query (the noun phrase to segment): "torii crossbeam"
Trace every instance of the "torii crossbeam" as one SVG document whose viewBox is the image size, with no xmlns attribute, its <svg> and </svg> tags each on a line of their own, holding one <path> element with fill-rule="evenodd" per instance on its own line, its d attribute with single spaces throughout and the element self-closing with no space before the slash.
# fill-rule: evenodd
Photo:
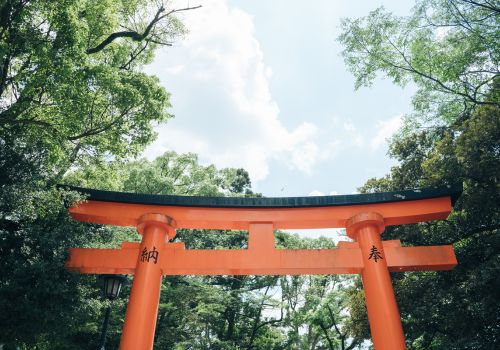
<svg viewBox="0 0 500 350">
<path fill-rule="evenodd" d="M 70 214 L 77 220 L 95 223 L 135 227 L 142 236 L 142 243 L 123 242 L 121 249 L 102 249 L 72 248 L 66 265 L 68 269 L 82 273 L 101 274 L 135 274 L 133 282 L 120 345 L 121 350 L 152 350 L 158 308 L 162 275 L 286 275 L 309 274 L 361 274 L 363 282 L 373 343 L 376 350 L 406 349 L 402 326 L 390 278 L 389 272 L 435 270 L 451 270 L 457 263 L 452 246 L 402 247 L 398 240 L 382 241 L 380 237 L 386 226 L 407 224 L 447 218 L 455 200 L 461 192 L 461 187 L 450 187 L 371 194 L 314 197 L 260 198 L 196 197 L 150 195 L 103 191 L 71 187 L 89 196 L 88 200 L 70 208 Z M 273 230 L 278 229 L 326 228 L 346 227 L 348 236 L 355 242 L 340 242 L 336 249 L 306 250 L 275 250 Z M 182 242 L 168 243 L 175 235 L 177 228 L 218 229 L 240 229 L 249 231 L 248 250 L 186 250 Z"/>
</svg>

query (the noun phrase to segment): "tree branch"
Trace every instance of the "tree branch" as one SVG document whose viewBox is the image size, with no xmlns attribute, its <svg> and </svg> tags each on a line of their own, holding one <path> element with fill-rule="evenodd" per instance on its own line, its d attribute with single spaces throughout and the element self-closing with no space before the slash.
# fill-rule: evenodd
<svg viewBox="0 0 500 350">
<path fill-rule="evenodd" d="M 334 350 L 334 346 L 333 342 L 330 337 L 329 337 L 327 328 L 324 325 L 320 320 L 319 325 L 323 332 L 328 343 L 330 350 Z"/>
<path fill-rule="evenodd" d="M 278 319 L 273 319 L 263 322 L 259 325 L 259 320 L 260 320 L 263 308 L 270 286 L 268 285 L 264 293 L 259 309 L 257 316 L 254 323 L 252 332 L 247 349 L 249 350 L 253 348 L 253 343 L 257 334 L 258 330 L 266 325 L 271 324 L 278 323 L 282 321 L 283 319 L 283 308 L 281 305 L 280 314 L 280 318 Z"/>
<path fill-rule="evenodd" d="M 479 227 L 466 231 L 464 235 L 460 237 L 455 240 L 446 242 L 443 244 L 454 244 L 474 236 L 480 234 L 487 232 L 491 232 L 500 229 L 500 224 L 494 224 L 490 225 L 486 225 Z"/>
<path fill-rule="evenodd" d="M 460 0 L 463 2 L 480 7 L 497 13 L 498 14 L 500 14 L 500 7 L 496 7 L 492 5 L 487 4 L 489 5 L 482 4 L 476 1 L 470 0 Z"/>
<path fill-rule="evenodd" d="M 130 111 L 133 107 L 134 106 L 129 106 L 114 120 L 111 122 L 101 127 L 97 127 L 93 129 L 89 129 L 86 131 L 80 134 L 73 136 L 69 136 L 67 139 L 70 141 L 74 141 L 84 137 L 93 136 L 103 132 L 109 129 L 120 122 L 125 115 L 130 112 Z"/>
<path fill-rule="evenodd" d="M 163 19 L 169 16 L 174 13 L 183 11 L 187 11 L 197 9 L 201 7 L 199 4 L 198 6 L 175 9 L 168 12 L 162 15 L 165 10 L 163 6 L 159 8 L 154 17 L 152 21 L 148 24 L 146 28 L 142 34 L 135 31 L 124 31 L 116 32 L 111 34 L 99 44 L 96 46 L 87 50 L 87 54 L 93 54 L 101 51 L 105 48 L 115 40 L 119 38 L 129 38 L 135 41 L 141 41 L 148 37 L 151 31 L 155 25 Z M 165 44 L 168 45 L 168 43 Z"/>
<path fill-rule="evenodd" d="M 148 46 L 150 41 L 148 40 L 146 40 L 146 44 L 141 48 L 137 50 L 136 50 L 130 54 L 130 59 L 124 64 L 120 66 L 120 69 L 126 69 L 126 70 L 130 69 L 132 63 Z"/>
</svg>

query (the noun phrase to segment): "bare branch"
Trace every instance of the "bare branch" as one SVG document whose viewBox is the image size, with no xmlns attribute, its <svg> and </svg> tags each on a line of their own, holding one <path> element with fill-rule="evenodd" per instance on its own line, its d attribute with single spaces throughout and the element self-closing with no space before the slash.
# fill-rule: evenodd
<svg viewBox="0 0 500 350">
<path fill-rule="evenodd" d="M 342 341 L 343 342 L 346 336 L 346 334 L 343 334 L 338 327 L 335 317 L 335 316 L 332 310 L 328 304 L 327 303 L 327 308 L 334 327 L 335 329 Z"/>
<path fill-rule="evenodd" d="M 116 119 L 111 122 L 103 126 L 94 128 L 93 129 L 89 129 L 82 133 L 77 135 L 66 138 L 70 141 L 74 141 L 80 139 L 84 137 L 93 136 L 101 133 L 107 130 L 121 122 L 123 117 L 127 114 L 129 113 L 133 106 L 128 106 Z"/>
<path fill-rule="evenodd" d="M 328 334 L 328 330 L 326 326 L 325 326 L 320 320 L 319 325 L 323 332 L 328 343 L 330 350 L 334 350 L 334 345 L 332 340 Z"/>
<path fill-rule="evenodd" d="M 150 41 L 148 40 L 146 40 L 146 44 L 141 48 L 137 50 L 136 50 L 130 54 L 130 58 L 127 62 L 120 66 L 120 69 L 126 69 L 126 70 L 130 69 L 132 63 L 148 46 Z"/>
<path fill-rule="evenodd" d="M 197 9 L 202 7 L 199 4 L 198 6 L 175 9 L 168 12 L 162 15 L 165 10 L 165 7 L 160 7 L 154 17 L 152 21 L 148 24 L 146 28 L 142 34 L 135 31 L 129 31 L 131 30 L 116 32 L 111 34 L 99 44 L 96 46 L 87 50 L 87 54 L 93 54 L 101 51 L 105 48 L 115 40 L 119 38 L 129 38 L 135 41 L 141 41 L 147 38 L 155 25 L 163 19 L 175 13 L 179 12 L 192 10 Z"/>
<path fill-rule="evenodd" d="M 465 234 L 460 237 L 459 238 L 452 241 L 445 242 L 444 244 L 454 244 L 467 239 L 475 236 L 479 236 L 482 234 L 489 234 L 496 233 L 500 228 L 500 224 L 494 224 L 490 225 L 485 225 L 466 231 Z"/>
<path fill-rule="evenodd" d="M 480 3 L 476 1 L 470 0 L 460 0 L 463 2 L 470 4 L 486 9 L 498 13 L 496 14 L 500 14 L 500 7 L 497 7 L 493 5 L 488 4 L 488 5 Z"/>
</svg>

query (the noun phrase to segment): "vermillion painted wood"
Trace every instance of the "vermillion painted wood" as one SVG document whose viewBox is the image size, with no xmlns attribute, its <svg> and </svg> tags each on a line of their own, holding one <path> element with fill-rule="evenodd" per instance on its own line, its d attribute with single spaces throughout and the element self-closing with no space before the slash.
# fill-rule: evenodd
<svg viewBox="0 0 500 350">
<path fill-rule="evenodd" d="M 278 199 L 268 198 L 259 199 L 243 198 L 238 199 L 139 195 L 83 189 L 77 189 L 91 196 L 88 200 L 70 208 L 71 215 L 77 220 L 94 223 L 136 227 L 142 236 L 142 243 L 123 242 L 121 249 L 104 249 L 72 248 L 66 265 L 68 269 L 82 273 L 133 274 L 134 278 L 120 345 L 121 350 L 152 350 L 162 275 L 240 275 L 361 274 L 365 292 L 370 325 L 375 350 L 406 350 L 403 330 L 390 278 L 389 272 L 453 269 L 457 262 L 452 246 L 402 247 L 398 240 L 382 241 L 380 237 L 386 226 L 408 224 L 446 218 L 452 210 L 452 202 L 458 195 L 457 189 L 444 188 L 362 195 L 313 198 L 302 197 Z M 175 228 L 214 229 L 241 229 L 249 231 L 248 250 L 186 250 L 182 242 L 168 243 L 168 238 L 175 237 Z M 277 250 L 274 245 L 274 229 L 331 228 L 344 227 L 354 242 L 340 242 L 336 249 L 292 250 Z"/>
</svg>

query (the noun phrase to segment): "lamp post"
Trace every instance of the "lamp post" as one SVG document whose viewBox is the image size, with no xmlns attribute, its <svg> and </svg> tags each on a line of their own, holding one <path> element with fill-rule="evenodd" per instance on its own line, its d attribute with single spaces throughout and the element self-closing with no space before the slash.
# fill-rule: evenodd
<svg viewBox="0 0 500 350">
<path fill-rule="evenodd" d="M 117 298 L 119 294 L 124 283 L 128 281 L 126 276 L 116 275 L 101 275 L 100 278 L 102 282 L 102 291 L 103 297 L 111 301 Z M 105 346 L 106 336 L 109 320 L 111 310 L 111 306 L 108 306 L 105 311 L 105 315 L 102 326 L 98 350 L 105 350 Z"/>
</svg>

